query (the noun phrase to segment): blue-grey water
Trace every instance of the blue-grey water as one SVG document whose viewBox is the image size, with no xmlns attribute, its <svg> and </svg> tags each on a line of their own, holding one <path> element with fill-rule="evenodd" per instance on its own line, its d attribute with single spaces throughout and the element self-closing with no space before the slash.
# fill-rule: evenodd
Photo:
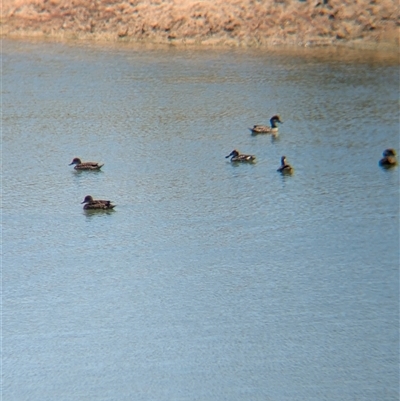
<svg viewBox="0 0 400 401">
<path fill-rule="evenodd" d="M 250 401 L 399 400 L 399 169 L 384 170 L 377 165 L 385 147 L 399 149 L 399 60 L 384 54 L 346 50 L 288 50 L 282 51 L 189 49 L 75 45 L 2 40 L 2 392 L 4 401 L 130 401 L 134 400 L 169 401 Z M 247 127 L 266 122 L 277 112 L 284 122 L 278 138 L 251 135 Z M 116 202 L 115 212 L 85 213 L 80 203 L 87 194 Z M 74 156 L 105 163 L 101 172 L 76 172 L 69 164 Z M 233 165 L 224 157 L 235 148 L 258 157 L 254 165 Z M 292 177 L 277 174 L 282 154 L 296 170 Z"/>
</svg>

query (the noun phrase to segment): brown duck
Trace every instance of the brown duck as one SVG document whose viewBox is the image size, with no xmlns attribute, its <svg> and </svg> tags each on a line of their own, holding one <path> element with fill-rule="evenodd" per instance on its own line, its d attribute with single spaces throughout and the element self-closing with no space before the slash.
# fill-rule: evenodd
<svg viewBox="0 0 400 401">
<path fill-rule="evenodd" d="M 285 174 L 292 174 L 294 170 L 292 166 L 289 165 L 286 161 L 286 156 L 282 156 L 281 159 L 281 166 L 276 170 L 279 172 Z"/>
<path fill-rule="evenodd" d="M 80 158 L 75 157 L 69 165 L 75 165 L 74 169 L 77 170 L 100 170 L 101 168 L 104 164 L 100 164 L 96 162 L 82 162 Z"/>
<path fill-rule="evenodd" d="M 228 155 L 224 158 L 228 158 L 231 157 L 231 162 L 249 162 L 251 163 L 255 161 L 256 157 L 253 155 L 240 154 L 239 151 L 238 151 L 235 149 Z"/>
<path fill-rule="evenodd" d="M 101 210 L 108 210 L 113 209 L 116 205 L 112 204 L 111 201 L 107 200 L 94 200 L 92 196 L 91 195 L 87 195 L 81 203 L 81 204 L 85 204 L 82 209 L 88 210 L 92 209 Z"/>
<path fill-rule="evenodd" d="M 379 162 L 380 166 L 387 168 L 389 168 L 397 165 L 396 152 L 394 149 L 390 148 L 388 149 L 386 149 L 383 153 L 383 157 Z"/>
<path fill-rule="evenodd" d="M 252 134 L 256 135 L 257 134 L 272 134 L 276 135 L 278 132 L 278 128 L 277 123 L 284 123 L 280 119 L 279 115 L 274 115 L 270 120 L 270 126 L 262 125 L 255 125 L 251 128 L 249 128 L 252 133 Z"/>
</svg>

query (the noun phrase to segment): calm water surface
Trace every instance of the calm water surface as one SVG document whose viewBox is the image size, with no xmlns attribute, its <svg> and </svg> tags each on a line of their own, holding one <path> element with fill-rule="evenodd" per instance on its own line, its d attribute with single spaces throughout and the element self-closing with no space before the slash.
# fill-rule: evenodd
<svg viewBox="0 0 400 401">
<path fill-rule="evenodd" d="M 377 165 L 384 148 L 399 148 L 398 60 L 383 55 L 349 51 L 302 50 L 296 52 L 224 51 L 75 46 L 51 43 L 22 43 L 3 40 L 2 128 L 3 208 L 2 320 L 3 400 L 32 401 L 231 400 L 398 400 L 399 326 L 399 169 L 383 170 Z M 251 136 L 248 127 L 266 122 L 277 112 L 284 121 L 276 141 L 269 136 Z M 117 203 L 113 213 L 85 213 L 80 203 L 87 194 Z M 106 163 L 100 173 L 76 172 L 68 165 L 74 156 Z M 255 165 L 232 166 L 224 157 L 234 148 L 258 156 Z M 295 168 L 295 175 L 284 178 L 276 172 L 283 154 Z"/>
</svg>

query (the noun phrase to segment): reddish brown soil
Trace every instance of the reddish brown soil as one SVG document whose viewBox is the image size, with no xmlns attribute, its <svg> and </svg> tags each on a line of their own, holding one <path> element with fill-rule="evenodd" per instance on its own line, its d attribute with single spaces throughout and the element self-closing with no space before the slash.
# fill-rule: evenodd
<svg viewBox="0 0 400 401">
<path fill-rule="evenodd" d="M 358 46 L 383 46 L 398 50 L 399 41 L 399 0 L 196 0 L 8 0 L 2 0 L 2 11 L 1 15 L 2 37 L 47 37 L 59 39 L 79 39 L 137 41 L 152 43 L 194 44 L 244 46 L 297 45 L 301 46 L 316 45 L 351 44 Z"/>
</svg>

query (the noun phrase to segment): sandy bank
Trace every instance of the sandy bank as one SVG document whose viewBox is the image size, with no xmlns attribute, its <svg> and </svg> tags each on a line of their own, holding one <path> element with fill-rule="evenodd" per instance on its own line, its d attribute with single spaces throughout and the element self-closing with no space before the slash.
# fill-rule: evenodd
<svg viewBox="0 0 400 401">
<path fill-rule="evenodd" d="M 183 0 L 126 0 L 3 0 L 1 23 L 3 37 L 49 37 L 59 39 L 80 39 L 161 43 L 264 47 L 274 45 L 293 45 L 300 46 L 345 44 L 360 47 L 380 46 L 398 51 L 399 41 L 399 5 L 397 0 L 221 0 L 205 1 Z"/>
</svg>

